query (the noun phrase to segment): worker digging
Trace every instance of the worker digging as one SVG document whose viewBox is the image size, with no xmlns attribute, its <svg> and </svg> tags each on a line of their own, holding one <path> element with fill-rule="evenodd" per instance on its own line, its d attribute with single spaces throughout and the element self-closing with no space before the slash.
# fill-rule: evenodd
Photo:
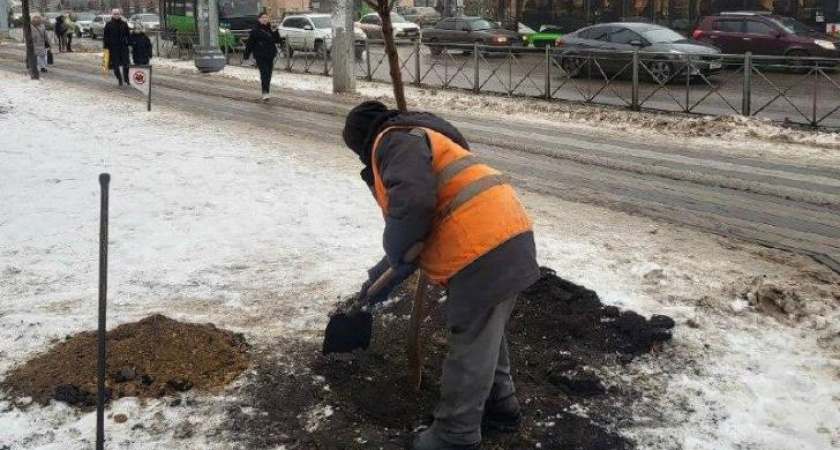
<svg viewBox="0 0 840 450">
<path fill-rule="evenodd" d="M 373 193 L 385 219 L 383 238 L 385 257 L 372 268 L 359 296 L 365 308 L 384 301 L 390 292 L 418 269 L 432 282 L 445 286 L 449 302 L 446 318 L 448 352 L 443 363 L 440 400 L 434 412 L 434 423 L 415 437 L 412 448 L 416 450 L 471 450 L 480 448 L 482 428 L 517 431 L 521 422 L 521 413 L 510 371 L 505 329 L 518 295 L 540 278 L 531 221 L 512 188 L 499 172 L 478 161 L 470 152 L 468 143 L 461 133 L 447 121 L 431 113 L 395 111 L 376 101 L 367 101 L 355 107 L 347 116 L 343 134 L 344 141 L 360 158 L 365 167 L 360 174 Z M 377 283 L 387 271 L 390 277 Z M 381 285 L 378 290 L 369 289 L 376 284 Z"/>
</svg>

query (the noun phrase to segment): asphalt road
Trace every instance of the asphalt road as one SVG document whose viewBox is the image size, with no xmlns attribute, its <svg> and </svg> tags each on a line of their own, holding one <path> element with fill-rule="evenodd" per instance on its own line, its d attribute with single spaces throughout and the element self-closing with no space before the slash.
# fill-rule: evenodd
<svg viewBox="0 0 840 450">
<path fill-rule="evenodd" d="M 704 230 L 714 233 L 811 256 L 840 273 L 840 168 L 814 166 L 754 158 L 738 158 L 681 145 L 657 146 L 635 138 L 594 136 L 570 131 L 561 126 L 533 125 L 501 119 L 493 121 L 464 114 L 447 112 L 446 116 L 474 143 L 474 152 L 490 164 L 509 174 L 517 187 L 569 200 L 590 203 Z M 233 123 L 243 122 L 334 144 L 339 144 L 344 115 L 354 105 L 354 99 L 301 91 L 279 91 L 274 94 L 280 99 L 265 104 L 257 100 L 259 90 L 254 84 L 222 78 L 192 76 L 160 69 L 155 71 L 155 103 Z M 97 90 L 140 104 L 139 92 L 114 87 L 95 65 L 66 62 L 51 70 L 51 78 Z M 22 55 L 18 49 L 0 49 L 0 70 L 20 72 Z"/>
<path fill-rule="evenodd" d="M 569 78 L 552 57 L 547 58 L 544 51 L 532 49 L 527 53 L 504 54 L 467 54 L 461 49 L 452 49 L 436 56 L 431 54 L 427 46 L 420 46 L 419 59 L 414 45 L 398 46 L 405 82 L 427 86 L 474 90 L 477 85 L 482 92 L 544 98 L 548 90 L 550 98 L 626 107 L 630 107 L 632 96 L 631 69 L 627 60 L 620 63 L 624 68 L 619 74 L 601 73 L 599 64 L 589 63 L 579 77 Z M 767 64 L 756 64 L 749 85 L 750 112 L 755 116 L 776 121 L 809 124 L 816 122 L 825 127 L 840 128 L 840 70 L 826 69 L 809 73 L 801 73 Z M 742 114 L 744 98 L 744 72 L 742 66 L 734 66 L 706 78 L 678 76 L 664 86 L 648 81 L 645 67 L 640 68 L 641 81 L 638 96 L 640 107 L 659 111 L 688 112 L 715 115 Z M 356 75 L 386 82 L 390 80 L 384 48 L 373 43 L 369 48 L 369 71 L 367 57 L 356 61 Z M 291 66 L 293 72 L 324 73 L 324 62 L 309 54 L 298 53 L 288 60 L 282 54 L 276 63 L 279 71 Z M 74 44 L 95 48 L 100 47 L 102 42 L 80 37 Z M 179 53 L 163 42 L 159 50 L 174 57 Z M 652 57 L 642 57 L 642 64 L 648 67 Z M 233 61 L 239 61 L 240 55 L 232 55 Z"/>
</svg>

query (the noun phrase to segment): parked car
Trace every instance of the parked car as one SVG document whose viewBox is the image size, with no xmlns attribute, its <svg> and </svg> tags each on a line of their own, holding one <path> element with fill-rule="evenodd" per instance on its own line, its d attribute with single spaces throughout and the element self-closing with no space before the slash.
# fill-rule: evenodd
<svg viewBox="0 0 840 450">
<path fill-rule="evenodd" d="M 105 24 L 111 20 L 111 14 L 97 15 L 92 21 L 90 27 L 89 34 L 92 39 L 98 39 L 103 37 Z"/>
<path fill-rule="evenodd" d="M 421 28 L 434 25 L 441 20 L 441 14 L 432 7 L 398 7 L 396 12 L 403 16 L 407 21 L 412 22 L 420 26 Z"/>
<path fill-rule="evenodd" d="M 722 69 L 720 50 L 711 45 L 690 39 L 666 27 L 650 24 L 622 22 L 590 26 L 569 34 L 557 39 L 556 44 L 561 50 L 555 60 L 571 76 L 582 75 L 583 69 L 587 62 L 585 55 L 590 55 L 598 65 L 592 68 L 600 75 L 600 69 L 609 74 L 615 74 L 624 71 L 629 74 L 628 65 L 632 58 L 632 53 L 637 51 L 646 53 L 641 57 L 645 67 L 639 72 L 644 76 L 658 83 L 664 83 L 686 73 L 690 76 L 715 74 Z M 691 64 L 685 63 L 685 58 L 691 58 Z"/>
<path fill-rule="evenodd" d="M 85 36 L 90 34 L 90 27 L 92 23 L 96 16 L 93 12 L 80 12 L 75 14 L 75 21 L 77 25 L 77 37 Z"/>
<path fill-rule="evenodd" d="M 726 54 L 741 54 L 749 52 L 759 55 L 772 55 L 798 57 L 821 57 L 840 58 L 840 39 L 829 36 L 810 27 L 792 18 L 755 12 L 733 12 L 704 17 L 692 34 L 692 38 L 718 46 Z"/>
<path fill-rule="evenodd" d="M 435 55 L 441 54 L 447 44 L 472 44 L 476 43 L 487 46 L 520 46 L 521 42 L 518 34 L 502 28 L 495 22 L 479 17 L 449 17 L 441 20 L 436 27 L 424 30 L 421 41 L 429 46 L 431 54 Z"/>
<path fill-rule="evenodd" d="M 13 6 L 10 11 L 10 26 L 15 27 L 22 27 L 23 23 L 23 19 L 22 8 L 21 6 Z"/>
<path fill-rule="evenodd" d="M 138 25 L 142 23 L 147 31 L 156 31 L 160 30 L 160 17 L 156 14 L 151 14 L 145 13 L 143 14 L 136 14 L 132 16 L 128 19 L 128 24 L 130 29 L 134 29 Z"/>
<path fill-rule="evenodd" d="M 539 32 L 529 28 L 527 29 L 531 31 L 520 29 L 520 35 L 524 46 L 532 46 L 538 48 L 543 48 L 547 46 L 554 46 L 557 38 L 563 35 L 558 27 L 542 25 Z"/>
<path fill-rule="evenodd" d="M 63 14 L 60 12 L 48 12 L 43 15 L 44 23 L 46 30 L 51 30 L 51 31 L 55 29 L 55 19 Z"/>
<path fill-rule="evenodd" d="M 333 38 L 330 14 L 307 13 L 291 15 L 284 17 L 278 31 L 281 37 L 283 48 L 288 42 L 289 56 L 292 56 L 294 52 L 313 52 L 317 54 L 329 54 L 332 48 Z M 354 49 L 356 57 L 359 58 L 363 55 L 366 37 L 364 31 L 357 27 L 354 27 L 355 44 Z"/>
<path fill-rule="evenodd" d="M 391 19 L 393 30 L 394 39 L 405 39 L 414 41 L 420 38 L 420 29 L 419 25 L 408 21 L 397 13 L 391 12 Z M 357 24 L 365 33 L 369 39 L 384 39 L 382 31 L 382 23 L 381 19 L 377 13 L 372 13 L 363 16 Z"/>
</svg>

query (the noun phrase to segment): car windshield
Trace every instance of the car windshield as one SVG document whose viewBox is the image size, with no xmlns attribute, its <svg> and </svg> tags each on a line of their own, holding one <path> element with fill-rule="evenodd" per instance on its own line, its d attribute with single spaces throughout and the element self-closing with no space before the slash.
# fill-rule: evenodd
<svg viewBox="0 0 840 450">
<path fill-rule="evenodd" d="M 77 16 L 77 20 L 82 21 L 92 21 L 95 17 L 95 15 L 91 13 L 78 13 Z"/>
<path fill-rule="evenodd" d="M 670 29 L 664 28 L 653 28 L 640 32 L 650 43 L 673 43 L 687 40 L 686 37 Z"/>
<path fill-rule="evenodd" d="M 158 16 L 151 14 L 145 14 L 139 16 L 139 19 L 145 22 L 155 22 L 159 21 L 159 20 Z"/>
<path fill-rule="evenodd" d="M 536 31 L 524 24 L 520 23 L 518 25 L 518 32 L 522 34 L 531 34 L 536 33 Z"/>
<path fill-rule="evenodd" d="M 786 17 L 776 17 L 775 20 L 780 26 L 788 32 L 794 34 L 807 34 L 814 33 L 815 30 L 801 22 L 792 18 Z"/>
<path fill-rule="evenodd" d="M 332 27 L 330 17 L 326 16 L 316 16 L 314 17 L 310 17 L 316 29 L 329 29 Z"/>
<path fill-rule="evenodd" d="M 474 31 L 489 30 L 501 28 L 496 23 L 486 20 L 482 19 L 480 20 L 475 20 L 470 22 L 471 29 Z"/>
<path fill-rule="evenodd" d="M 391 15 L 391 19 L 392 23 L 404 23 L 408 21 L 403 17 L 397 13 L 392 12 Z"/>
</svg>

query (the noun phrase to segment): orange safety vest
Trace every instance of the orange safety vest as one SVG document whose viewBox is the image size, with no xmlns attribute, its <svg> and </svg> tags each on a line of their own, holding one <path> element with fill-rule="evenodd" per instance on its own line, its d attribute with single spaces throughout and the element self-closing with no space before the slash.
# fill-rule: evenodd
<svg viewBox="0 0 840 450">
<path fill-rule="evenodd" d="M 428 128 L 398 126 L 385 129 L 377 137 L 373 145 L 371 158 L 374 178 L 374 194 L 383 214 L 387 214 L 388 201 L 387 192 L 378 169 L 376 153 L 381 140 L 386 133 L 396 128 L 411 129 L 412 134 L 425 137 L 430 144 L 432 157 L 432 167 L 437 180 L 436 199 L 430 234 L 424 242 L 425 246 L 419 258 L 419 267 L 434 282 L 443 284 L 458 272 L 477 259 L 513 237 L 531 230 L 532 224 L 524 208 L 518 200 L 513 189 L 499 172 L 477 161 L 471 153 L 441 133 Z"/>
</svg>

